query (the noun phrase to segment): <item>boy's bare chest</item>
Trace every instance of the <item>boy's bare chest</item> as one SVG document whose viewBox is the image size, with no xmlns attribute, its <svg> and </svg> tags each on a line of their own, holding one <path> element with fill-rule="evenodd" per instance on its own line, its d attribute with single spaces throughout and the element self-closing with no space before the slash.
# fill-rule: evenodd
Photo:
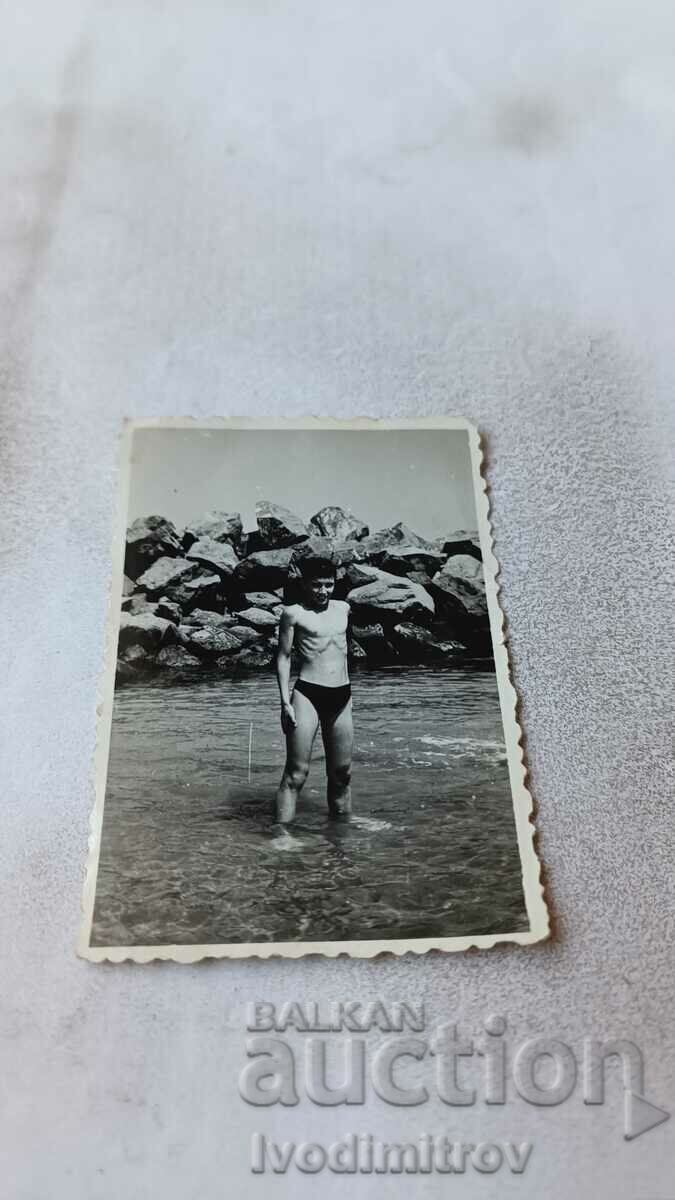
<svg viewBox="0 0 675 1200">
<path fill-rule="evenodd" d="M 301 610 L 297 619 L 297 628 L 300 635 L 315 637 L 330 637 L 337 635 L 344 634 L 347 628 L 348 618 L 348 613 L 345 606 L 340 606 L 322 613 L 316 613 L 306 610 Z"/>
</svg>

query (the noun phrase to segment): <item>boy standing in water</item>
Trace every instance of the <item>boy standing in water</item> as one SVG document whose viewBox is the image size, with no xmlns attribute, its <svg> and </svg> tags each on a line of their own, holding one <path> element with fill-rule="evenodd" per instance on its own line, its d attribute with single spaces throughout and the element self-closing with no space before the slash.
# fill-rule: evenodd
<svg viewBox="0 0 675 1200">
<path fill-rule="evenodd" d="M 275 802 L 275 820 L 285 825 L 294 819 L 298 796 L 308 775 L 313 743 L 320 725 L 326 758 L 328 808 L 331 816 L 345 819 L 351 812 L 351 793 L 350 786 L 353 737 L 351 690 L 348 676 L 347 651 L 348 602 L 332 599 L 337 572 L 334 563 L 327 558 L 309 557 L 299 562 L 301 593 L 301 602 L 283 607 L 280 623 L 276 669 L 281 701 L 281 724 L 286 737 L 287 754 L 285 767 Z M 300 672 L 291 696 L 290 690 L 291 653 L 293 648 L 300 654 Z"/>
</svg>

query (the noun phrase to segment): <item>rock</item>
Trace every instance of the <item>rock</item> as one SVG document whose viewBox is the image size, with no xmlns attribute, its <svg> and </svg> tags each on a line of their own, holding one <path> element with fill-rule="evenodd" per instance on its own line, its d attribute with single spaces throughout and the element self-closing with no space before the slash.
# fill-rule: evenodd
<svg viewBox="0 0 675 1200">
<path fill-rule="evenodd" d="M 367 570 L 370 574 L 370 580 L 358 586 L 348 593 L 348 600 L 351 606 L 354 619 L 358 624 L 375 624 L 381 621 L 386 624 L 398 623 L 403 619 L 417 618 L 428 621 L 434 616 L 434 602 L 430 594 L 421 586 L 405 578 L 387 573 L 376 568 L 366 566 L 355 568 L 360 571 Z"/>
<path fill-rule="evenodd" d="M 348 639 L 348 654 L 350 658 L 357 659 L 367 659 L 366 651 L 360 646 L 358 642 L 353 639 Z"/>
<path fill-rule="evenodd" d="M 425 571 L 410 571 L 405 575 L 410 581 L 418 584 L 428 591 L 430 590 L 431 577 Z"/>
<path fill-rule="evenodd" d="M 400 655 L 408 661 L 420 661 L 426 659 L 445 659 L 464 653 L 464 646 L 457 641 L 437 639 L 432 632 L 413 623 L 405 622 L 395 626 L 392 631 L 392 637 Z"/>
<path fill-rule="evenodd" d="M 191 627 L 218 629 L 228 628 L 236 624 L 237 618 L 229 613 L 223 614 L 213 611 L 195 608 L 183 618 L 184 625 Z"/>
<path fill-rule="evenodd" d="M 278 619 L 274 614 L 266 610 L 255 607 L 251 607 L 240 611 L 237 614 L 238 620 L 245 625 L 251 626 L 255 629 L 263 633 L 273 630 L 277 627 Z"/>
<path fill-rule="evenodd" d="M 198 573 L 194 578 L 183 581 L 170 589 L 170 596 L 187 614 L 196 607 L 207 609 L 211 607 L 215 610 L 222 609 L 223 605 L 221 577 L 203 568 L 199 568 Z"/>
<path fill-rule="evenodd" d="M 242 534 L 238 544 L 238 551 L 240 558 L 244 558 L 265 549 L 259 530 L 255 530 L 247 531 Z"/>
<path fill-rule="evenodd" d="M 201 667 L 201 662 L 200 658 L 190 653 L 187 648 L 181 645 L 175 645 L 161 649 L 158 654 L 155 661 L 159 666 L 172 669 L 190 668 Z"/>
<path fill-rule="evenodd" d="M 272 590 L 277 587 L 284 585 L 293 551 L 292 547 L 257 552 L 240 561 L 234 573 L 234 578 L 242 590 Z"/>
<path fill-rule="evenodd" d="M 273 655 L 269 649 L 264 646 L 258 647 L 257 646 L 244 649 L 231 660 L 237 669 L 241 668 L 258 670 L 270 667 L 273 661 Z M 220 659 L 217 664 L 220 665 Z"/>
<path fill-rule="evenodd" d="M 411 545 L 430 550 L 435 550 L 436 548 L 433 543 L 417 534 L 402 522 L 398 522 L 392 527 L 390 532 L 395 532 L 402 542 L 406 545 Z"/>
<path fill-rule="evenodd" d="M 315 535 L 310 537 L 295 548 L 290 565 L 291 569 L 305 558 L 312 557 L 326 558 L 333 562 L 337 565 L 337 558 L 335 554 L 335 543 L 332 538 Z"/>
<path fill-rule="evenodd" d="M 122 598 L 120 602 L 120 607 L 121 611 L 129 611 L 131 606 L 131 599 L 133 598 L 127 596 Z"/>
<path fill-rule="evenodd" d="M 180 641 L 184 648 L 200 657 L 214 657 L 237 652 L 241 649 L 243 643 L 226 628 L 211 628 L 207 627 L 195 629 L 184 625 L 179 627 Z"/>
<path fill-rule="evenodd" d="M 173 589 L 179 584 L 193 578 L 198 574 L 200 569 L 199 564 L 190 561 L 182 557 L 165 557 L 160 558 L 147 570 L 140 577 L 137 582 L 137 586 L 145 591 L 150 596 L 157 599 L 166 595 L 171 599 Z"/>
<path fill-rule="evenodd" d="M 354 624 L 351 628 L 352 635 L 362 646 L 366 647 L 370 642 L 379 641 L 384 639 L 384 630 L 382 624 L 360 625 Z"/>
<path fill-rule="evenodd" d="M 220 543 L 228 543 L 235 545 L 241 540 L 243 527 L 241 517 L 238 512 L 227 512 L 219 510 L 212 510 L 198 521 L 192 522 L 186 527 L 182 540 L 184 549 L 189 549 L 197 542 L 203 539 L 207 539 Z"/>
<path fill-rule="evenodd" d="M 136 667 L 141 667 L 149 662 L 149 656 L 147 650 L 138 644 L 133 644 L 127 646 L 120 651 L 119 660 L 127 664 L 132 664 Z"/>
<path fill-rule="evenodd" d="M 127 531 L 125 559 L 125 574 L 134 581 L 156 561 L 164 557 L 174 557 L 180 553 L 181 543 L 174 525 L 161 516 L 148 516 L 134 521 Z"/>
<path fill-rule="evenodd" d="M 123 584 L 122 593 L 123 597 L 127 597 L 131 596 L 135 589 L 136 584 L 133 579 L 130 579 L 127 575 L 123 575 Z"/>
<path fill-rule="evenodd" d="M 232 606 L 235 611 L 239 606 L 241 609 L 250 608 L 256 608 L 268 611 L 276 610 L 280 607 L 281 601 L 280 594 L 274 592 L 254 591 L 245 593 L 241 598 L 239 604 Z"/>
<path fill-rule="evenodd" d="M 440 606 L 446 613 L 464 615 L 474 620 L 487 621 L 488 615 L 486 592 L 482 565 L 481 561 L 470 555 L 455 555 L 447 559 L 442 569 L 433 576 L 431 584 L 432 594 L 438 598 Z"/>
<path fill-rule="evenodd" d="M 479 536 L 477 531 L 458 530 L 444 538 L 436 540 L 445 556 L 468 555 L 482 560 L 482 551 Z"/>
<path fill-rule="evenodd" d="M 401 521 L 392 526 L 378 531 L 361 540 L 358 544 L 358 550 L 367 561 L 376 562 L 382 559 L 388 551 L 394 552 L 397 548 L 406 547 L 416 547 L 437 552 L 437 547 L 419 536 Z"/>
<path fill-rule="evenodd" d="M 211 538 L 202 538 L 190 547 L 185 556 L 188 561 L 195 561 L 208 568 L 211 572 L 215 571 L 226 578 L 232 575 L 239 561 L 232 546 L 229 542 L 219 542 Z"/>
<path fill-rule="evenodd" d="M 169 621 L 176 625 L 180 624 L 182 617 L 181 608 L 164 595 L 155 606 L 156 615 Z"/>
<path fill-rule="evenodd" d="M 231 627 L 229 633 L 238 640 L 240 646 L 248 646 L 262 640 L 263 634 L 250 626 L 242 625 L 236 625 Z"/>
<path fill-rule="evenodd" d="M 335 541 L 333 544 L 333 554 L 337 562 L 341 565 L 346 567 L 353 562 L 361 562 L 367 560 L 368 553 L 364 546 L 364 542 L 354 539 Z"/>
<path fill-rule="evenodd" d="M 438 616 L 452 629 L 455 634 L 474 654 L 491 656 L 492 652 L 486 592 L 481 561 L 470 555 L 455 555 L 448 559 L 441 570 L 431 579 L 430 590 L 436 600 Z"/>
<path fill-rule="evenodd" d="M 124 661 L 118 658 L 116 668 L 115 683 L 115 687 L 131 682 L 137 679 L 140 671 L 131 664 Z"/>
<path fill-rule="evenodd" d="M 311 532 L 308 526 L 302 520 L 289 510 L 284 507 L 265 500 L 256 501 L 256 518 L 261 541 L 269 550 L 294 545 L 306 539 Z"/>
<path fill-rule="evenodd" d="M 373 565 L 365 562 L 353 562 L 347 567 L 345 572 L 346 578 L 349 584 L 349 590 L 361 586 L 374 580 L 378 577 L 379 569 Z"/>
<path fill-rule="evenodd" d="M 369 534 L 369 527 L 353 514 L 351 510 L 342 508 L 338 506 L 327 506 L 319 510 L 311 519 L 310 525 L 315 527 L 321 535 L 337 540 L 361 539 Z"/>
<path fill-rule="evenodd" d="M 123 608 L 132 615 L 140 615 L 144 613 L 155 614 L 157 607 L 157 602 L 149 600 L 144 592 L 134 593 L 132 597 L 127 598 Z"/>
<path fill-rule="evenodd" d="M 120 651 L 132 645 L 138 645 L 151 652 L 157 650 L 164 640 L 171 637 L 175 631 L 170 622 L 153 614 L 130 615 L 124 612 L 121 615 L 118 643 Z"/>
<path fill-rule="evenodd" d="M 381 563 L 382 569 L 396 575 L 406 575 L 410 577 L 410 572 L 423 573 L 430 577 L 441 568 L 443 561 L 443 554 L 439 551 L 416 546 L 402 545 L 386 552 Z"/>
<path fill-rule="evenodd" d="M 370 660 L 381 662 L 391 656 L 391 647 L 386 638 L 383 626 L 379 624 L 363 625 L 365 626 L 353 625 L 351 629 L 352 637 L 359 645 Z"/>
</svg>

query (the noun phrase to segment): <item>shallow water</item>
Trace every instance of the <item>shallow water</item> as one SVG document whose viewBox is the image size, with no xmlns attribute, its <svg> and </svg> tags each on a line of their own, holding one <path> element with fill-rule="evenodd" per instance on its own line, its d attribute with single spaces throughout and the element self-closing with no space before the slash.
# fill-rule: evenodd
<svg viewBox="0 0 675 1200">
<path fill-rule="evenodd" d="M 170 683 L 158 678 L 116 694 L 92 945 L 210 944 L 227 942 L 345 940 L 450 936 L 523 930 L 527 924 L 495 677 L 491 672 L 444 667 L 358 670 L 353 679 L 355 742 L 353 777 L 354 816 L 349 823 L 329 821 L 325 802 L 324 757 L 319 736 L 295 823 L 282 835 L 271 828 L 271 802 L 285 761 L 276 683 L 271 674 Z"/>
</svg>

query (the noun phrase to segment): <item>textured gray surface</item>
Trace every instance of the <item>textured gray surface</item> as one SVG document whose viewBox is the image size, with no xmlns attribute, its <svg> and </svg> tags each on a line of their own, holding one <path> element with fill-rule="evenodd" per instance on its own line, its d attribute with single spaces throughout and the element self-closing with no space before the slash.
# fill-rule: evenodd
<svg viewBox="0 0 675 1200">
<path fill-rule="evenodd" d="M 3 839 L 1 1028 L 3 1053 L 2 1175 L 11 1200 L 101 1200 L 310 1194 L 317 1182 L 296 1173 L 263 1181 L 248 1174 L 248 1132 L 330 1139 L 353 1127 L 400 1141 L 421 1130 L 535 1139 L 533 1159 L 523 1178 L 465 1176 L 453 1185 L 466 1196 L 670 1197 L 675 1187 L 672 1121 L 631 1144 L 621 1140 L 619 1080 L 614 1071 L 605 1108 L 585 1110 L 578 1093 L 558 1109 L 395 1110 L 374 1103 L 350 1117 L 302 1104 L 294 1112 L 251 1111 L 236 1096 L 236 1074 L 243 1059 L 241 1007 L 247 998 L 426 998 L 433 1020 L 454 1015 L 474 1033 L 490 1010 L 507 1014 L 513 1041 L 545 1030 L 579 1046 L 584 1034 L 633 1036 L 644 1048 L 648 1097 L 673 1108 L 672 818 L 665 767 L 668 651 L 673 639 L 664 565 L 674 367 L 672 332 L 675 18 L 668 3 L 533 5 L 255 3 L 28 3 L 5 6 L 2 96 L 3 584 Z M 505 607 L 556 937 L 544 948 L 376 962 L 323 961 L 96 967 L 74 958 L 92 783 L 96 695 L 102 662 L 118 432 L 123 415 L 245 413 L 260 414 L 465 414 L 485 432 Z M 347 1184 L 358 1195 L 401 1197 L 412 1185 L 403 1177 L 362 1178 Z M 417 1195 L 445 1194 L 444 1178 L 419 1177 Z M 344 1195 L 345 1180 L 324 1174 L 325 1195 Z"/>
</svg>

